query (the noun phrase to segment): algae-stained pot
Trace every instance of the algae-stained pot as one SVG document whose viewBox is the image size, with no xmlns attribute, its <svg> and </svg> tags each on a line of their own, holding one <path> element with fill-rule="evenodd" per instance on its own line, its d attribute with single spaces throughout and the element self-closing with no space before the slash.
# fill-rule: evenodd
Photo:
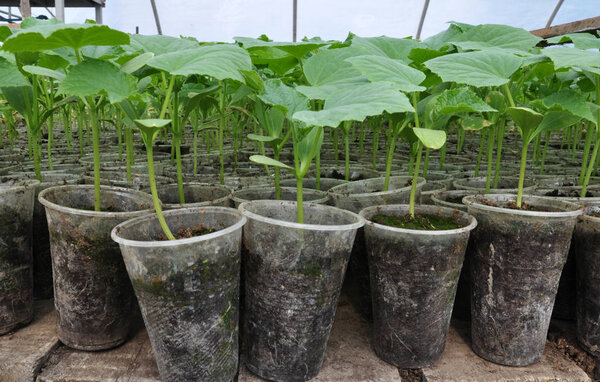
<svg viewBox="0 0 600 382">
<path fill-rule="evenodd" d="M 515 209 L 516 195 L 500 194 L 468 196 L 463 199 L 469 211 L 478 221 L 478 227 L 472 232 L 473 254 L 471 269 L 472 291 L 471 318 L 472 347 L 475 353 L 486 359 L 503 365 L 522 366 L 538 362 L 542 357 L 554 302 L 562 269 L 566 261 L 573 231 L 577 218 L 582 212 L 582 208 L 576 204 L 549 198 L 530 196 L 523 196 L 524 209 Z"/>
<path fill-rule="evenodd" d="M 577 322 L 577 338 L 586 350 L 596 356 L 600 356 L 600 328 L 598 324 L 600 320 L 600 202 L 594 202 L 585 206 L 585 214 L 579 217 L 574 231 L 569 255 L 575 257 L 577 294 L 576 302 Z"/>
<path fill-rule="evenodd" d="M 114 347 L 124 342 L 128 334 L 132 312 L 136 309 L 134 294 L 121 255 L 118 245 L 111 240 L 110 233 L 115 226 L 126 220 L 148 213 L 154 209 L 151 196 L 142 192 L 121 188 L 102 186 L 100 190 L 101 202 L 101 211 L 94 211 L 94 186 L 82 185 L 68 185 L 48 188 L 39 193 L 38 199 L 46 209 L 50 238 L 50 246 L 54 279 L 54 296 L 57 319 L 58 337 L 67 346 L 82 350 L 100 350 Z"/>
<path fill-rule="evenodd" d="M 200 235 L 174 240 L 163 240 L 164 235 L 155 213 L 127 221 L 114 228 L 112 237 L 119 245 L 144 318 L 162 381 L 232 381 L 238 369 L 238 316 L 242 227 L 246 221 L 239 211 L 224 207 L 196 207 L 168 211 L 164 213 L 167 224 L 175 234 L 191 230 Z"/>
<path fill-rule="evenodd" d="M 162 202 L 165 209 L 170 209 L 196 207 L 211 206 L 230 207 L 231 190 L 227 187 L 222 185 L 215 185 L 204 183 L 189 182 L 183 184 L 184 197 L 185 203 L 180 204 L 180 197 L 178 189 L 178 184 L 172 184 L 160 186 L 158 190 L 159 197 Z"/>
<path fill-rule="evenodd" d="M 33 317 L 32 249 L 32 226 L 35 188 L 40 182 L 36 180 L 22 180 L 0 183 L 0 336 L 18 327 L 29 323 Z"/>
<path fill-rule="evenodd" d="M 244 323 L 245 361 L 249 370 L 263 378 L 276 381 L 305 381 L 316 376 L 320 370 L 333 321 L 344 275 L 357 229 L 363 226 L 363 219 L 354 213 L 329 206 L 304 203 L 304 224 L 296 223 L 297 206 L 295 202 L 263 200 L 243 203 L 238 208 L 249 219 L 244 229 L 244 246 L 247 251 L 245 262 L 245 302 Z"/>
<path fill-rule="evenodd" d="M 446 222 L 435 230 L 409 229 L 376 223 L 379 219 L 404 218 L 409 214 L 409 205 L 386 205 L 365 208 L 359 214 L 367 220 L 364 230 L 369 263 L 373 309 L 373 346 L 377 355 L 385 361 L 401 368 L 419 368 L 431 366 L 438 360 L 444 350 L 458 281 L 470 232 L 477 224 L 473 217 L 459 210 L 434 206 L 415 206 L 416 216 L 441 218 Z"/>
</svg>

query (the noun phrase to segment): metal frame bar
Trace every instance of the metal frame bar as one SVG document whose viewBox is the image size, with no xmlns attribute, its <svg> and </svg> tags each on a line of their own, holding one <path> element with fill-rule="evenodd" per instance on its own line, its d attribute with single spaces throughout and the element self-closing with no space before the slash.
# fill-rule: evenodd
<svg viewBox="0 0 600 382">
<path fill-rule="evenodd" d="M 158 34 L 161 35 L 162 35 L 162 30 L 159 18 L 159 16 L 155 0 L 150 0 L 154 16 Z"/>
<path fill-rule="evenodd" d="M 558 1 L 547 22 L 545 26 L 545 28 L 549 28 L 551 25 L 556 15 L 560 9 L 564 1 L 565 0 L 558 0 Z"/>
<path fill-rule="evenodd" d="M 425 0 L 418 27 L 415 37 L 416 39 L 420 39 L 421 34 L 424 22 L 427 12 L 430 0 Z"/>
</svg>

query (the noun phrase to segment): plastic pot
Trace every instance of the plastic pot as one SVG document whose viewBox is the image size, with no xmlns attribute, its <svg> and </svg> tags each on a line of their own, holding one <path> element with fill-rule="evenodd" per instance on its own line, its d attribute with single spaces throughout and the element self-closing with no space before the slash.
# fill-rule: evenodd
<svg viewBox="0 0 600 382">
<path fill-rule="evenodd" d="M 165 209 L 188 208 L 192 207 L 213 206 L 230 207 L 230 202 L 231 190 L 225 186 L 202 183 L 183 183 L 184 196 L 185 200 L 184 204 L 179 203 L 178 185 L 176 183 L 162 186 L 158 190 L 158 195 Z"/>
<path fill-rule="evenodd" d="M 431 366 L 440 358 L 445 346 L 457 285 L 470 232 L 477 224 L 474 218 L 466 213 L 453 209 L 434 206 L 415 206 L 415 213 L 441 216 L 454 219 L 462 228 L 433 231 L 402 229 L 375 223 L 369 220 L 379 214 L 405 216 L 409 210 L 409 205 L 370 206 L 359 213 L 367 221 L 364 229 L 369 262 L 373 308 L 373 346 L 376 354 L 386 362 L 402 368 L 421 368 Z"/>
<path fill-rule="evenodd" d="M 243 202 L 238 209 L 249 219 L 244 229 L 244 248 L 248 251 L 245 260 L 245 303 L 244 326 L 245 359 L 248 369 L 263 378 L 276 381 L 306 381 L 317 375 L 321 367 L 337 304 L 346 267 L 356 232 L 364 223 L 362 218 L 356 214 L 333 207 L 308 203 L 304 204 L 304 224 L 296 223 L 297 203 L 286 201 L 264 201 Z"/>
<path fill-rule="evenodd" d="M 469 190 L 476 191 L 480 193 L 485 193 L 486 187 L 486 177 L 474 177 L 472 178 L 456 179 L 453 184 L 455 189 L 460 190 Z M 492 194 L 506 193 L 511 194 L 516 194 L 518 190 L 518 183 L 519 179 L 516 177 L 508 177 L 504 176 L 499 178 L 498 187 L 499 188 L 491 188 L 489 193 Z M 536 183 L 530 179 L 525 179 L 524 184 L 524 192 L 527 193 L 535 189 Z M 491 185 L 493 186 L 493 178 Z"/>
<path fill-rule="evenodd" d="M 5 334 L 21 326 L 28 324 L 33 318 L 33 292 L 32 269 L 32 227 L 35 187 L 39 182 L 35 180 L 20 180 L 0 183 L 0 319 L 0 335 Z"/>
<path fill-rule="evenodd" d="M 600 317 L 600 217 L 595 216 L 600 210 L 600 203 L 597 202 L 585 207 L 585 214 L 579 217 L 574 231 L 569 255 L 574 257 L 576 268 L 576 302 L 577 336 L 579 342 L 585 350 L 597 357 L 600 356 L 600 329 L 598 325 Z"/>
<path fill-rule="evenodd" d="M 518 210 L 509 208 L 509 204 L 515 202 L 516 195 L 497 194 L 470 196 L 463 198 L 469 212 L 478 220 L 478 227 L 472 232 L 472 241 L 474 246 L 471 270 L 472 288 L 471 313 L 472 325 L 472 347 L 475 353 L 492 362 L 512 366 L 523 366 L 538 362 L 542 357 L 554 302 L 561 272 L 566 261 L 572 234 L 577 218 L 582 212 L 582 208 L 576 204 L 543 197 L 523 196 L 523 202 L 536 210 Z"/>
<path fill-rule="evenodd" d="M 447 190 L 446 184 L 441 182 L 427 182 L 422 187 L 419 200 L 419 204 L 429 205 L 433 204 L 431 197 L 436 193 L 442 192 Z"/>
<path fill-rule="evenodd" d="M 59 339 L 67 346 L 82 350 L 100 350 L 114 347 L 125 341 L 130 325 L 130 316 L 135 307 L 135 299 L 118 245 L 111 240 L 110 233 L 115 226 L 126 220 L 151 212 L 154 209 L 151 196 L 142 192 L 121 188 L 101 186 L 101 208 L 112 212 L 94 211 L 94 187 L 86 185 L 50 187 L 39 193 L 38 199 L 45 208 L 48 222 L 54 281 L 54 295 Z"/>
<path fill-rule="evenodd" d="M 327 191 L 333 187 L 338 185 L 347 183 L 348 182 L 342 179 L 328 178 L 320 178 L 320 191 Z M 304 189 L 316 189 L 316 178 L 303 178 L 303 185 Z M 296 178 L 286 179 L 280 181 L 280 187 L 296 187 Z"/>
<path fill-rule="evenodd" d="M 112 230 L 112 239 L 119 243 L 124 260 L 139 303 L 162 380 L 167 381 L 231 381 L 238 371 L 238 316 L 242 226 L 247 220 L 237 210 L 221 207 L 196 207 L 167 211 L 163 214 L 172 232 L 190 228 L 215 229 L 212 233 L 183 239 L 156 241 L 163 233 L 155 213 L 123 222 Z"/>
<path fill-rule="evenodd" d="M 232 192 L 232 199 L 236 208 L 242 203 L 245 202 L 257 200 L 276 200 L 276 192 L 274 186 L 266 186 L 262 187 L 251 187 Z M 326 192 L 312 189 L 303 189 L 303 201 L 318 204 L 326 204 L 329 198 Z M 297 197 L 297 189 L 290 187 L 280 187 L 280 194 L 281 200 L 288 201 L 295 201 Z"/>
</svg>

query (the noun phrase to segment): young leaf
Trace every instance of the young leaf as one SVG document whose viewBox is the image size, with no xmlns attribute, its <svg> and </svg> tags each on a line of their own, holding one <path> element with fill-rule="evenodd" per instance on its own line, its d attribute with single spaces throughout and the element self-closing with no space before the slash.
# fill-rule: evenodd
<svg viewBox="0 0 600 382">
<path fill-rule="evenodd" d="M 246 85 L 250 88 L 256 92 L 260 93 L 260 92 L 264 91 L 265 87 L 263 80 L 257 72 L 253 70 L 240 70 L 240 71 L 244 77 Z"/>
<path fill-rule="evenodd" d="M 534 136 L 533 134 L 534 130 L 538 127 L 544 118 L 545 116 L 529 108 L 523 107 L 510 107 L 506 110 L 515 123 L 515 125 L 519 128 L 523 141 L 527 144 L 532 140 Z"/>
<path fill-rule="evenodd" d="M 232 79 L 240 82 L 244 82 L 244 77 L 239 70 L 251 70 L 252 66 L 250 58 L 247 52 L 243 48 L 228 44 L 202 46 L 197 48 L 163 54 L 155 57 L 148 61 L 147 65 L 174 75 L 178 75 L 187 76 L 196 74 L 209 76 L 219 80 Z"/>
<path fill-rule="evenodd" d="M 574 115 L 592 122 L 596 121 L 595 117 L 592 113 L 587 104 L 586 98 L 580 93 L 572 89 L 561 89 L 560 91 L 553 93 L 549 96 L 543 99 L 543 103 L 550 109 L 553 105 L 560 105 L 563 109 L 567 110 Z"/>
<path fill-rule="evenodd" d="M 268 143 L 268 142 L 272 142 L 278 139 L 277 137 L 267 136 L 253 134 L 249 134 L 247 135 L 248 139 L 250 139 L 256 141 Z"/>
<path fill-rule="evenodd" d="M 64 73 L 46 68 L 38 66 L 29 65 L 25 65 L 22 69 L 27 72 L 33 74 L 37 75 L 50 77 L 60 81 L 64 80 L 66 76 Z"/>
<path fill-rule="evenodd" d="M 447 55 L 435 58 L 424 63 L 431 71 L 439 75 L 444 81 L 470 85 L 475 87 L 494 86 L 499 86 L 508 82 L 511 75 L 522 65 L 522 59 L 512 54 L 494 50 L 495 51 L 477 51 Z"/>
<path fill-rule="evenodd" d="M 298 111 L 309 110 L 309 99 L 295 89 L 286 85 L 279 79 L 272 79 L 264 82 L 265 88 L 263 93 L 259 94 L 259 98 L 265 103 L 279 108 L 287 115 L 292 115 Z"/>
<path fill-rule="evenodd" d="M 154 54 L 150 52 L 146 52 L 135 57 L 121 65 L 121 69 L 123 72 L 131 74 L 144 66 L 150 59 L 154 57 Z"/>
<path fill-rule="evenodd" d="M 427 77 L 420 71 L 410 67 L 399 60 L 378 56 L 357 56 L 346 59 L 366 77 L 370 82 L 387 81 L 393 82 L 399 90 L 407 92 L 412 92 L 425 90 L 426 88 L 418 85 Z"/>
<path fill-rule="evenodd" d="M 254 162 L 260 164 L 282 168 L 287 170 L 294 171 L 294 168 L 274 159 L 261 155 L 253 155 L 249 157 L 249 160 Z"/>
<path fill-rule="evenodd" d="M 446 140 L 446 134 L 444 130 L 436 130 L 421 128 L 412 128 L 413 132 L 425 147 L 433 149 L 439 149 L 445 144 Z"/>
<path fill-rule="evenodd" d="M 543 132 L 559 130 L 573 125 L 579 121 L 581 117 L 574 115 L 568 111 L 556 110 L 557 111 L 551 110 L 544 114 L 544 118 L 531 135 L 530 139 L 532 139 L 539 134 Z"/>
<path fill-rule="evenodd" d="M 600 52 L 598 51 L 583 50 L 564 47 L 550 47 L 542 49 L 542 54 L 550 58 L 553 62 L 556 69 L 574 67 L 600 67 Z"/>
<path fill-rule="evenodd" d="M 67 94 L 81 97 L 94 96 L 100 94 L 105 94 L 111 103 L 118 102 L 126 98 L 137 90 L 137 83 L 134 77 L 122 71 L 115 65 L 109 62 L 95 59 L 87 59 L 72 68 L 60 85 L 58 89 L 58 94 Z"/>
<path fill-rule="evenodd" d="M 151 145 L 154 141 L 158 135 L 161 129 L 167 126 L 171 123 L 171 119 L 136 119 L 132 122 L 134 122 L 137 128 L 139 128 L 142 133 L 142 137 L 146 145 Z"/>
</svg>

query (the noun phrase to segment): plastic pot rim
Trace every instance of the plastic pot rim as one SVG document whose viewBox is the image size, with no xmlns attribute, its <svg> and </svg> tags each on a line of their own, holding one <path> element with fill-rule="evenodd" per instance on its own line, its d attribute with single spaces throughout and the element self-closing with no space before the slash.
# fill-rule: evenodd
<svg viewBox="0 0 600 382">
<path fill-rule="evenodd" d="M 38 186 L 41 182 L 36 179 L 25 179 L 19 180 L 13 184 L 8 184 L 13 182 L 0 183 L 0 195 L 6 193 L 13 192 L 21 190 L 25 190 L 29 188 Z M 6 176 L 3 178 L 10 178 L 10 176 Z"/>
<path fill-rule="evenodd" d="M 157 219 L 157 215 L 153 213 L 148 214 L 130 219 L 123 222 L 114 227 L 111 231 L 111 238 L 120 245 L 149 248 L 156 247 L 168 247 L 178 245 L 195 243 L 210 240 L 233 232 L 243 227 L 248 219 L 238 210 L 228 207 L 206 206 L 208 207 L 195 207 L 183 208 L 165 211 L 162 213 L 166 218 L 172 215 L 192 214 L 197 213 L 203 214 L 212 212 L 225 213 L 241 218 L 237 222 L 227 227 L 208 234 L 182 239 L 170 240 L 150 241 L 126 239 L 119 236 L 120 231 L 128 228 L 133 225 L 141 224 L 145 221 Z"/>
<path fill-rule="evenodd" d="M 251 200 L 245 199 L 238 197 L 238 195 L 245 192 L 258 191 L 263 191 L 267 190 L 271 192 L 275 193 L 275 187 L 270 185 L 266 186 L 258 186 L 244 187 L 231 193 L 231 200 L 237 203 L 243 203 L 252 201 L 263 200 L 275 200 L 273 199 L 257 199 Z M 308 194 L 316 194 L 317 196 L 321 196 L 320 198 L 311 200 L 306 202 L 318 204 L 322 204 L 327 202 L 329 198 L 328 192 L 309 188 L 303 188 L 303 198 Z M 296 187 L 280 187 L 280 190 L 294 193 L 298 192 Z M 280 201 L 279 199 L 274 201 Z"/>
<path fill-rule="evenodd" d="M 122 187 L 117 187 L 105 185 L 100 186 L 100 190 L 112 191 L 118 193 L 136 194 L 136 201 L 140 198 L 146 198 L 151 207 L 150 208 L 134 211 L 113 212 L 85 210 L 61 205 L 45 199 L 46 194 L 50 193 L 56 190 L 75 189 L 89 189 L 94 190 L 94 185 L 66 185 L 50 187 L 45 189 L 38 194 L 38 201 L 46 208 L 75 215 L 95 217 L 107 217 L 124 218 L 143 215 L 155 210 L 154 209 L 151 195 L 144 192 Z"/>
<path fill-rule="evenodd" d="M 454 235 L 473 230 L 477 225 L 477 220 L 471 215 L 466 212 L 457 209 L 446 207 L 431 205 L 415 205 L 415 213 L 419 210 L 433 210 L 443 212 L 450 214 L 459 214 L 469 222 L 466 226 L 454 229 L 446 230 L 421 230 L 393 227 L 377 223 L 369 220 L 368 216 L 373 216 L 373 211 L 383 212 L 386 210 L 391 210 L 401 208 L 406 208 L 408 212 L 409 204 L 391 204 L 389 205 L 379 205 L 367 207 L 360 211 L 359 215 L 365 219 L 366 224 L 377 228 L 383 230 L 400 233 L 404 233 L 413 235 L 432 236 Z"/>
<path fill-rule="evenodd" d="M 507 201 L 516 200 L 517 196 L 516 194 L 479 194 L 477 195 L 465 196 L 462 203 L 470 207 L 472 206 L 485 211 L 509 214 L 533 217 L 559 218 L 572 217 L 576 217 L 583 214 L 583 207 L 575 203 L 561 200 L 555 198 L 532 195 L 523 195 L 523 201 L 535 199 L 550 201 L 557 204 L 563 209 L 569 209 L 566 211 L 553 212 L 541 211 L 533 211 L 512 209 L 508 208 L 491 206 L 479 203 L 476 202 L 475 198 L 483 197 L 487 198 L 491 201 L 496 200 Z"/>
<path fill-rule="evenodd" d="M 384 183 L 386 177 L 380 177 L 376 178 L 372 178 L 349 182 L 333 187 L 326 192 L 331 195 L 335 195 L 341 197 L 352 195 L 352 197 L 358 197 L 375 196 L 386 195 L 402 191 L 406 191 L 411 189 L 411 185 L 386 191 L 366 192 L 357 193 L 345 192 L 340 192 L 335 188 L 351 187 L 366 183 L 373 182 L 376 180 Z M 390 176 L 390 182 L 398 178 L 409 178 L 409 180 L 412 180 L 413 176 Z M 418 177 L 417 186 L 426 184 L 426 180 L 422 177 Z"/>
<path fill-rule="evenodd" d="M 183 188 L 191 186 L 210 187 L 220 188 L 229 193 L 222 197 L 215 199 L 202 202 L 187 202 L 182 204 L 180 203 L 162 203 L 162 206 L 166 209 L 184 208 L 205 207 L 211 206 L 205 203 L 222 203 L 231 198 L 232 194 L 232 190 L 228 187 L 224 185 L 218 184 L 214 184 L 198 182 L 183 182 L 182 184 Z M 178 187 L 178 183 L 171 183 L 169 184 L 161 185 L 162 188 L 169 186 Z"/>
<path fill-rule="evenodd" d="M 355 223 L 336 225 L 327 225 L 300 223 L 262 216 L 247 209 L 248 205 L 261 203 L 266 204 L 281 204 L 296 205 L 297 202 L 293 201 L 271 200 L 256 200 L 254 201 L 244 202 L 239 205 L 238 209 L 244 216 L 264 223 L 282 226 L 295 229 L 319 231 L 339 231 L 355 229 L 363 227 L 365 223 L 364 218 L 353 212 L 332 206 L 307 202 L 303 203 L 304 211 L 308 208 L 318 208 L 332 210 L 337 212 L 341 212 L 357 220 Z"/>
</svg>

